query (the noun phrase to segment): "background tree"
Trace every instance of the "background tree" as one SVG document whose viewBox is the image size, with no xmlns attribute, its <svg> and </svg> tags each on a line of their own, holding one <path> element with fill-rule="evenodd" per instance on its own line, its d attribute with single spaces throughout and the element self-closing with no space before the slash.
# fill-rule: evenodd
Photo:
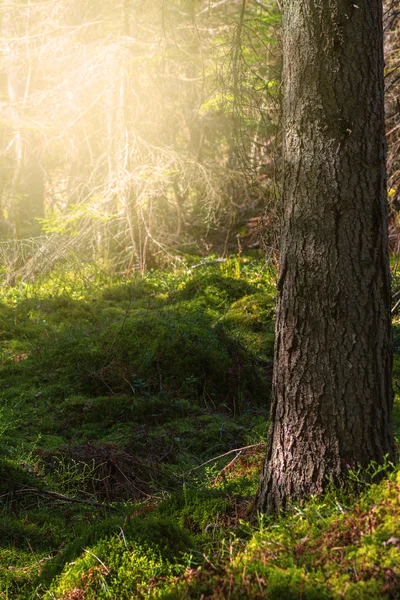
<svg viewBox="0 0 400 600">
<path fill-rule="evenodd" d="M 225 243 L 215 243 L 216 236 L 229 241 L 234 224 L 261 213 L 265 195 L 274 198 L 273 174 L 268 146 L 273 145 L 276 133 L 276 98 L 279 85 L 279 51 L 273 33 L 281 18 L 274 2 L 267 8 L 251 0 L 209 3 L 205 0 L 125 2 L 42 2 L 32 0 L 27 3 L 4 2 L 0 9 L 2 25 L 1 99 L 8 124 L 2 126 L 1 151 L 3 161 L 2 210 L 4 237 L 22 238 L 38 234 L 37 217 L 45 217 L 42 231 L 81 239 L 94 250 L 94 259 L 112 262 L 114 268 L 144 268 L 185 252 L 216 247 L 223 252 Z M 34 202 L 27 192 L 34 177 L 37 182 Z"/>
<path fill-rule="evenodd" d="M 395 293 L 395 298 L 398 302 L 398 291 L 399 283 L 396 275 L 398 258 L 400 250 L 399 219 L 398 215 L 400 206 L 399 200 L 400 180 L 400 163 L 398 150 L 400 141 L 400 122 L 399 99 L 400 90 L 399 59 L 400 19 L 400 5 L 398 0 L 385 0 L 384 5 L 384 17 L 383 21 L 385 44 L 385 91 L 386 125 L 388 152 L 387 158 L 389 213 L 389 239 L 390 249 L 396 256 L 393 270 Z M 396 311 L 400 304 L 395 307 Z"/>
<path fill-rule="evenodd" d="M 340 0 L 288 0 L 284 3 L 283 26 L 284 79 L 284 177 L 283 181 L 284 225 L 278 293 L 274 374 L 274 390 L 268 451 L 258 499 L 258 510 L 272 510 L 286 506 L 289 500 L 322 492 L 329 481 L 342 486 L 350 469 L 394 458 L 394 448 L 392 420 L 390 290 L 388 251 L 385 159 L 382 1 L 350 3 Z"/>
</svg>

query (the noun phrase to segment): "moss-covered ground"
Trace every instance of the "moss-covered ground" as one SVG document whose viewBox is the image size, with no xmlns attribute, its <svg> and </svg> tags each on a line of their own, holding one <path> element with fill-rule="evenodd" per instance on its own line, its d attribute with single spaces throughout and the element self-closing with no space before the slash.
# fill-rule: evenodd
<svg viewBox="0 0 400 600">
<path fill-rule="evenodd" d="M 311 498 L 304 506 L 294 505 L 286 515 L 256 518 L 251 510 L 265 449 L 272 365 L 275 275 L 260 258 L 242 257 L 220 262 L 214 260 L 168 272 L 151 272 L 144 276 L 112 278 L 93 270 L 78 278 L 67 272 L 54 274 L 32 284 L 20 284 L 0 291 L 0 598 L 71 600 L 155 598 L 179 598 L 356 599 L 400 598 L 400 471 L 388 468 L 381 484 L 365 484 L 363 474 L 353 473 L 354 488 L 341 493 L 332 489 L 322 498 Z M 394 379 L 396 398 L 400 392 L 400 354 L 395 355 Z M 400 438 L 400 403 L 395 403 L 396 435 Z M 400 353 L 395 325 L 395 351 Z"/>
</svg>

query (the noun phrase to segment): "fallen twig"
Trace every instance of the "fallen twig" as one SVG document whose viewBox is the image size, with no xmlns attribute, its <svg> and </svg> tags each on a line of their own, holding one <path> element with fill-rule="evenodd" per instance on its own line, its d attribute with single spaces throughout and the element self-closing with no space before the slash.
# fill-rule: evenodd
<svg viewBox="0 0 400 600">
<path fill-rule="evenodd" d="M 97 507 L 105 508 L 113 510 L 117 510 L 117 508 L 111 505 L 89 500 L 80 499 L 67 496 L 63 494 L 42 489 L 38 488 L 22 488 L 14 493 L 21 494 L 28 494 L 30 493 L 39 495 L 52 497 L 56 499 L 61 501 L 80 504 L 84 504 Z"/>
<path fill-rule="evenodd" d="M 247 450 L 252 448 L 261 447 L 265 445 L 264 442 L 259 442 L 259 443 L 246 446 L 241 448 L 237 448 L 229 451 L 216 457 L 210 459 L 200 465 L 197 466 L 191 469 L 184 474 L 188 474 L 195 470 L 199 469 L 212 462 L 236 452 L 241 453 L 242 451 Z"/>
<path fill-rule="evenodd" d="M 226 465 L 221 469 L 215 478 L 213 483 L 215 485 L 218 479 L 224 471 L 225 471 L 241 456 L 242 452 L 243 451 L 239 451 L 239 453 Z"/>
</svg>

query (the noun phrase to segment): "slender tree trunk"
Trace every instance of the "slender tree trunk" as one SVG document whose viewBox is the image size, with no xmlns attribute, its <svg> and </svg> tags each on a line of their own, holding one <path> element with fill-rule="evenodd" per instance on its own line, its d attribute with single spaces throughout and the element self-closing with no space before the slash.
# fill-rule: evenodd
<svg viewBox="0 0 400 600">
<path fill-rule="evenodd" d="M 44 206 L 45 186 L 44 172 L 36 155 L 39 151 L 38 143 L 35 144 L 35 140 L 34 136 L 29 136 L 34 150 L 29 158 L 25 158 L 25 162 L 21 170 L 19 190 L 20 190 L 19 207 L 20 237 L 24 237 L 38 235 L 41 233 L 41 225 L 37 218 L 44 218 L 45 212 Z"/>
<path fill-rule="evenodd" d="M 290 499 L 300 499 L 322 491 L 329 481 L 342 486 L 349 469 L 395 457 L 392 423 L 390 281 L 387 245 L 387 218 L 385 165 L 382 0 L 284 0 L 284 172 L 283 193 L 285 210 L 277 309 L 274 384 L 269 445 L 257 503 L 258 510 L 270 511 L 285 507 Z"/>
</svg>

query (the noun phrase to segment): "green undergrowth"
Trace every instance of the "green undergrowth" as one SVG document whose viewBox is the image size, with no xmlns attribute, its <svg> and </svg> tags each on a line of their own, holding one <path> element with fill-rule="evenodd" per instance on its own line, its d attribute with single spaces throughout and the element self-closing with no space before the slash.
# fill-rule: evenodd
<svg viewBox="0 0 400 600">
<path fill-rule="evenodd" d="M 150 272 L 145 277 L 118 278 L 87 272 L 83 279 L 65 271 L 32 284 L 23 282 L 0 291 L 0 599 L 30 600 L 34 598 L 72 600 L 152 598 L 266 598 L 277 599 L 360 598 L 398 598 L 400 570 L 399 511 L 400 481 L 398 472 L 389 472 L 383 483 L 366 487 L 362 495 L 329 493 L 322 499 L 312 499 L 305 507 L 294 506 L 288 514 L 257 521 L 251 511 L 264 457 L 271 381 L 276 274 L 255 257 L 235 257 L 222 262 L 212 259 L 171 272 Z M 400 390 L 400 357 L 395 353 L 394 386 L 397 395 Z M 400 415 L 397 401 L 395 405 L 396 436 L 400 437 Z"/>
<path fill-rule="evenodd" d="M 234 534 L 222 545 L 219 555 L 206 560 L 200 568 L 187 570 L 162 597 L 170 599 L 181 598 L 231 598 L 316 599 L 361 599 L 400 598 L 400 474 L 398 470 L 379 485 L 373 485 L 358 497 L 349 494 L 343 497 L 332 491 L 323 498 L 313 499 L 303 507 L 293 506 L 288 515 L 265 518 L 258 523 L 249 539 Z"/>
</svg>

